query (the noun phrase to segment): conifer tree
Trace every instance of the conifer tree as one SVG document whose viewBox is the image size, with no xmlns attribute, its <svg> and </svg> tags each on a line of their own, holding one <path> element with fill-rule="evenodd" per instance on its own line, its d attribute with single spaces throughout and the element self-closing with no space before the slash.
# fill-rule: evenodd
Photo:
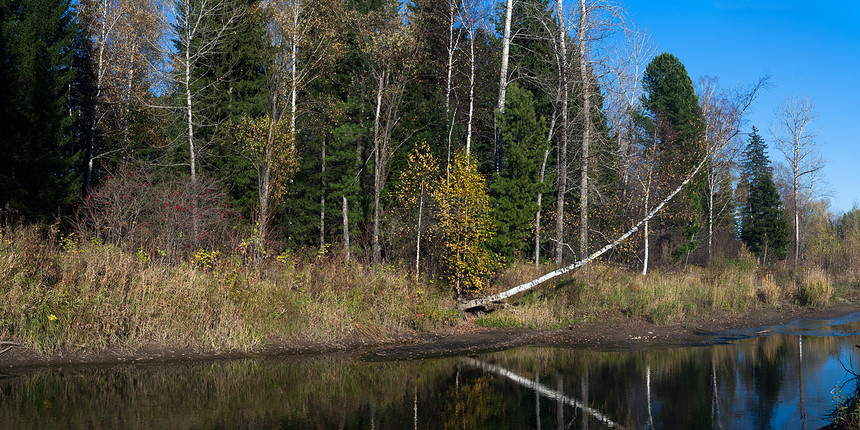
<svg viewBox="0 0 860 430">
<path fill-rule="evenodd" d="M 649 115 L 646 134 L 657 137 L 653 143 L 659 165 L 657 183 L 662 190 L 672 190 L 705 154 L 703 116 L 693 85 L 682 63 L 670 53 L 663 53 L 649 62 L 643 77 L 643 88 L 642 105 Z M 664 259 L 678 259 L 698 247 L 697 238 L 705 211 L 705 176 L 700 174 L 695 177 L 682 198 L 676 199 L 658 222 L 659 241 Z"/>
<path fill-rule="evenodd" d="M 0 206 L 17 210 L 23 216 L 35 218 L 47 218 L 56 214 L 58 208 L 68 207 L 80 189 L 79 175 L 74 163 L 79 162 L 82 154 L 75 145 L 71 131 L 76 115 L 70 104 L 70 88 L 74 79 L 73 56 L 77 29 L 73 21 L 70 3 L 66 0 L 4 0 L 0 5 L 0 130 Z"/>
<path fill-rule="evenodd" d="M 788 228 L 782 213 L 782 202 L 773 180 L 768 158 L 765 152 L 765 144 L 754 126 L 745 151 L 744 170 L 745 181 L 748 189 L 747 202 L 742 214 L 741 225 L 741 238 L 748 248 L 766 262 L 771 257 L 785 259 L 789 240 Z"/>
<path fill-rule="evenodd" d="M 531 241 L 533 216 L 537 207 L 537 195 L 540 189 L 540 171 L 545 149 L 548 145 L 545 136 L 546 125 L 544 118 L 536 116 L 534 99 L 531 92 L 514 83 L 508 86 L 506 112 L 500 115 L 502 150 L 503 156 L 499 171 L 496 175 L 490 189 L 494 216 L 496 221 L 497 233 L 493 242 L 496 252 L 507 256 L 522 255 Z"/>
</svg>

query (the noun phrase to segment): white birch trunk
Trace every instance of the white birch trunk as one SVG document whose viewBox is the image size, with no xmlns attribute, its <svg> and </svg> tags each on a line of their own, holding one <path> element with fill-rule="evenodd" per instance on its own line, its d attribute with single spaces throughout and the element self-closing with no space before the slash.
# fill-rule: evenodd
<svg viewBox="0 0 860 430">
<path fill-rule="evenodd" d="M 540 264 L 540 235 L 541 223 L 542 197 L 543 193 L 539 191 L 537 198 L 537 207 L 535 219 L 535 263 L 536 269 Z M 543 186 L 545 178 L 545 173 L 550 149 L 547 148 L 544 154 L 543 161 L 541 166 L 540 181 L 541 186 Z"/>
<path fill-rule="evenodd" d="M 416 282 L 418 281 L 420 273 L 420 257 L 421 235 L 422 231 L 421 230 L 423 213 L 424 203 L 424 196 L 423 183 L 422 185 L 421 195 L 419 197 L 419 208 L 417 229 L 416 252 L 415 275 Z"/>
<path fill-rule="evenodd" d="M 103 1 L 100 8 L 101 15 L 100 20 L 101 26 L 97 42 L 99 54 L 98 59 L 96 77 L 96 91 L 90 128 L 87 161 L 87 169 L 85 189 L 88 194 L 91 189 L 94 166 L 95 152 L 95 145 L 97 126 L 100 114 L 99 115 L 100 99 L 102 94 L 104 75 L 106 67 L 104 63 L 104 54 L 108 29 L 108 12 L 109 2 Z"/>
<path fill-rule="evenodd" d="M 343 235 L 344 257 L 345 261 L 348 262 L 350 261 L 350 241 L 349 226 L 348 207 L 348 203 L 346 195 L 342 195 L 342 208 L 343 230 Z"/>
<path fill-rule="evenodd" d="M 380 204 L 382 177 L 381 164 L 382 158 L 380 152 L 380 136 L 379 127 L 383 94 L 386 74 L 384 70 L 380 75 L 378 84 L 377 101 L 374 123 L 374 199 L 373 221 L 372 242 L 372 261 L 374 266 L 378 266 L 381 259 L 381 251 L 379 241 L 379 230 Z"/>
<path fill-rule="evenodd" d="M 799 217 L 799 176 L 797 173 L 798 169 L 795 167 L 794 179 L 793 179 L 794 209 L 794 225 L 795 229 L 794 233 L 795 237 L 795 265 L 799 258 L 799 251 L 800 245 L 799 238 L 800 234 Z"/>
<path fill-rule="evenodd" d="M 709 204 L 708 211 L 709 209 L 708 220 L 709 218 L 708 227 L 708 263 L 710 264 L 712 258 L 713 236 L 714 213 L 713 209 L 714 201 L 715 188 L 712 184 L 709 191 Z"/>
<path fill-rule="evenodd" d="M 297 73 L 298 35 L 298 24 L 300 4 L 298 0 L 294 0 L 293 7 L 293 29 L 294 33 L 292 38 L 290 64 L 291 83 L 290 94 L 290 104 L 291 108 L 290 115 L 290 140 L 291 150 L 295 152 L 296 119 L 297 115 L 297 90 L 298 86 L 297 77 Z"/>
<path fill-rule="evenodd" d="M 470 78 L 469 82 L 470 87 L 469 94 L 469 108 L 466 141 L 466 158 L 468 162 L 470 156 L 471 142 L 474 105 L 475 72 L 475 66 L 474 33 L 472 32 L 470 39 Z"/>
<path fill-rule="evenodd" d="M 511 38 L 511 25 L 513 4 L 513 0 L 506 0 L 505 7 L 505 19 L 502 43 L 502 51 L 500 73 L 500 83 L 498 103 L 498 110 L 503 114 L 505 105 L 508 74 L 509 57 Z"/>
<path fill-rule="evenodd" d="M 580 255 L 585 256 L 588 252 L 588 243 L 589 223 L 588 218 L 589 210 L 588 203 L 589 187 L 588 182 L 589 158 L 590 132 L 591 128 L 590 83 L 588 77 L 587 63 L 586 59 L 585 34 L 587 30 L 587 10 L 585 0 L 580 0 L 579 58 L 583 100 L 583 132 L 581 154 L 580 210 Z"/>
<path fill-rule="evenodd" d="M 452 143 L 452 137 L 454 124 L 454 120 L 450 113 L 450 97 L 452 89 L 453 63 L 455 49 L 454 38 L 455 10 L 455 4 L 454 0 L 448 0 L 449 12 L 448 41 L 447 52 L 448 56 L 447 61 L 447 71 L 446 88 L 445 109 L 448 132 L 447 151 L 446 174 L 446 180 L 450 178 L 450 170 Z"/>
<path fill-rule="evenodd" d="M 560 265 L 563 261 L 564 251 L 564 220 L 567 179 L 567 155 L 569 130 L 568 105 L 568 88 L 566 26 L 562 0 L 557 1 L 557 11 L 559 26 L 559 44 L 560 48 L 559 71 L 561 106 L 561 131 L 559 147 L 557 156 L 558 182 L 556 205 L 555 248 L 555 262 Z"/>
<path fill-rule="evenodd" d="M 650 254 L 650 233 L 649 224 L 650 220 L 646 220 L 644 224 L 644 229 L 643 233 L 644 239 L 644 255 L 642 273 L 643 276 L 647 276 Z M 649 209 L 650 192 L 651 188 L 652 169 L 649 165 L 647 184 L 646 182 L 645 187 L 644 213 L 648 213 Z"/>
<path fill-rule="evenodd" d="M 458 309 L 463 310 L 470 309 L 494 302 L 498 302 L 521 292 L 526 291 L 551 279 L 569 272 L 585 265 L 612 249 L 635 233 L 647 222 L 663 209 L 663 207 L 681 191 L 701 169 L 710 156 L 705 156 L 694 170 L 665 198 L 653 209 L 649 212 L 633 227 L 610 243 L 588 256 L 574 263 L 548 273 L 536 279 L 499 293 L 475 299 L 458 301 Z"/>
<path fill-rule="evenodd" d="M 196 154 L 194 140 L 194 133 L 192 109 L 192 99 L 190 79 L 191 77 L 191 41 L 187 40 L 185 45 L 184 56 L 185 67 L 184 86 L 186 101 L 187 131 L 188 135 L 189 155 L 191 179 L 192 183 L 196 185 Z"/>
<path fill-rule="evenodd" d="M 320 185 L 321 189 L 321 200 L 320 223 L 320 251 L 325 251 L 325 222 L 326 200 L 326 179 L 325 175 L 326 171 L 326 165 L 325 161 L 326 155 L 326 139 L 323 137 L 322 144 L 321 171 L 321 181 Z"/>
</svg>

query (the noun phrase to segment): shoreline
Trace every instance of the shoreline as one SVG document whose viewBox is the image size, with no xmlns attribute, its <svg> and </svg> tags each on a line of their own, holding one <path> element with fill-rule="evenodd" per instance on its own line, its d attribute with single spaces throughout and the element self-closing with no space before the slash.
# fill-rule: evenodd
<svg viewBox="0 0 860 430">
<path fill-rule="evenodd" d="M 356 335 L 330 342 L 297 341 L 269 343 L 255 350 L 214 351 L 191 347 L 155 344 L 146 345 L 133 350 L 109 348 L 97 351 L 69 349 L 45 356 L 32 349 L 17 346 L 0 356 L 0 369 L 41 368 L 225 360 L 260 357 L 316 355 L 339 352 L 351 353 L 370 361 L 404 360 L 479 353 L 528 346 L 610 349 L 624 349 L 659 346 L 684 346 L 709 344 L 706 340 L 725 331 L 787 324 L 795 320 L 836 318 L 860 311 L 860 304 L 843 300 L 825 307 L 810 308 L 797 306 L 787 306 L 781 309 L 758 310 L 742 315 L 726 314 L 686 321 L 676 324 L 658 325 L 636 318 L 613 315 L 555 330 L 519 328 L 479 328 L 470 320 L 464 321 L 453 327 L 429 332 L 403 332 L 372 339 Z"/>
</svg>

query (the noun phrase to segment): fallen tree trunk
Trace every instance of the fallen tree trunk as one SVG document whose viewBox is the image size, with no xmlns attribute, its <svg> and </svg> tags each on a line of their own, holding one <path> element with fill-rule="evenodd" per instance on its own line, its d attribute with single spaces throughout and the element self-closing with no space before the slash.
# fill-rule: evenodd
<svg viewBox="0 0 860 430">
<path fill-rule="evenodd" d="M 487 305 L 487 304 L 500 301 L 524 291 L 528 290 L 549 280 L 585 265 L 612 249 L 635 233 L 647 222 L 663 209 L 665 205 L 675 197 L 685 185 L 689 183 L 707 162 L 710 156 L 708 153 L 700 162 L 692 172 L 682 181 L 678 187 L 649 212 L 636 224 L 626 232 L 610 243 L 585 258 L 574 263 L 551 272 L 531 281 L 499 293 L 479 298 L 459 301 L 457 307 L 463 311 Z"/>
<path fill-rule="evenodd" d="M 0 350 L 0 354 L 7 352 L 13 348 L 13 347 L 20 346 L 18 343 L 6 341 L 0 341 Z"/>
</svg>

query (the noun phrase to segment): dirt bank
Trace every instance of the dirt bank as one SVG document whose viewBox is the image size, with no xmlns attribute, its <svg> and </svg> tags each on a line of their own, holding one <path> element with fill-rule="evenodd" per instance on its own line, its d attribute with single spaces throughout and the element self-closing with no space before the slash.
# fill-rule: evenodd
<svg viewBox="0 0 860 430">
<path fill-rule="evenodd" d="M 717 315 L 670 325 L 656 325 L 647 321 L 611 313 L 597 317 L 588 322 L 553 330 L 479 328 L 470 317 L 453 327 L 429 333 L 408 332 L 377 338 L 369 338 L 358 335 L 328 343 L 308 342 L 272 343 L 258 350 L 225 352 L 157 344 L 146 345 L 133 350 L 111 349 L 96 351 L 69 349 L 47 356 L 29 348 L 15 347 L 0 355 L 0 368 L 21 367 L 62 366 L 85 364 L 96 364 L 209 360 L 237 358 L 267 355 L 287 355 L 316 354 L 336 351 L 351 350 L 369 360 L 409 359 L 435 356 L 456 355 L 498 350 L 527 345 L 579 347 L 608 349 L 621 348 L 633 348 L 650 345 L 684 345 L 702 343 L 710 336 L 727 330 L 778 325 L 801 319 L 829 319 L 860 311 L 860 303 L 842 301 L 827 307 L 809 308 L 792 306 L 758 311 L 743 315 L 729 314 Z"/>
</svg>

